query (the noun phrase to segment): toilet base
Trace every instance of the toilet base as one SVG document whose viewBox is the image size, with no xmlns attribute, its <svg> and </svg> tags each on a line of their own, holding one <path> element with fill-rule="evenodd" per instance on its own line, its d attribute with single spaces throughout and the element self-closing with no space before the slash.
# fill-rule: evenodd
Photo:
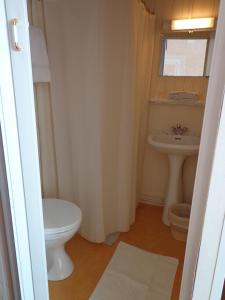
<svg viewBox="0 0 225 300">
<path fill-rule="evenodd" d="M 74 204 L 64 200 L 51 198 L 52 199 L 45 199 L 43 203 L 44 220 L 45 228 L 45 235 L 46 255 L 47 261 L 48 279 L 51 281 L 56 281 L 63 280 L 71 275 L 74 269 L 73 263 L 70 257 L 65 251 L 64 245 L 71 239 L 78 230 L 80 226 L 82 218 L 82 214 L 80 208 Z"/>
<path fill-rule="evenodd" d="M 48 275 L 48 280 L 52 281 L 56 281 L 63 280 L 71 275 L 74 269 L 74 266 L 72 261 L 68 255 L 65 251 L 64 246 L 59 246 L 59 247 L 52 249 L 54 248 L 47 249 L 47 255 Z"/>
</svg>

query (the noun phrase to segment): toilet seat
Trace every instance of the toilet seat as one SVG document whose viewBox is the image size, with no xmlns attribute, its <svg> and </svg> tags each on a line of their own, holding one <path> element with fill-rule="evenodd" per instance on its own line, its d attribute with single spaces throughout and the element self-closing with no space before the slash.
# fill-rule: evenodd
<svg viewBox="0 0 225 300">
<path fill-rule="evenodd" d="M 51 198 L 47 198 L 49 199 L 43 199 L 43 207 L 44 225 L 45 235 L 49 236 L 50 235 L 54 235 L 66 232 L 67 231 L 73 230 L 79 224 L 80 224 L 82 216 L 80 208 L 73 203 L 64 200 Z"/>
</svg>

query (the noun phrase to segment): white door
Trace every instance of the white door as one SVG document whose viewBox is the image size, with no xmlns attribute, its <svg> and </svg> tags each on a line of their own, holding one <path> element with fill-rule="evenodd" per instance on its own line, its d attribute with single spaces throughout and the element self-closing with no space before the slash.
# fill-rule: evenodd
<svg viewBox="0 0 225 300">
<path fill-rule="evenodd" d="M 0 35 L 1 39 L 0 60 L 0 120 L 5 160 L 6 172 L 8 184 L 9 197 L 18 270 L 18 275 L 20 286 L 21 298 L 28 300 L 36 299 L 44 300 L 48 300 L 48 287 L 45 248 L 42 208 L 42 201 L 40 184 L 37 139 L 31 65 L 28 29 L 27 9 L 25 0 L 0 0 Z"/>
<path fill-rule="evenodd" d="M 221 300 L 213 296 L 212 291 L 218 256 L 225 213 L 225 106 L 224 102 L 225 82 L 225 69 L 224 65 L 225 59 L 225 36 L 224 32 L 225 24 L 225 0 L 221 0 L 213 55 L 205 111 L 201 141 L 195 184 L 193 197 L 192 208 L 186 252 L 180 299 L 185 300 L 193 299 L 196 300 Z M 217 297 L 222 288 L 220 279 L 220 286 L 217 290 Z"/>
<path fill-rule="evenodd" d="M 211 291 L 211 299 L 220 299 L 224 300 L 224 298 L 221 298 L 221 292 L 225 283 L 225 221 L 223 227 L 223 228 L 221 236 L 221 241 L 218 254 L 217 261 L 215 268 L 214 276 Z M 222 293 L 225 293 L 225 289 L 224 292 Z"/>
</svg>

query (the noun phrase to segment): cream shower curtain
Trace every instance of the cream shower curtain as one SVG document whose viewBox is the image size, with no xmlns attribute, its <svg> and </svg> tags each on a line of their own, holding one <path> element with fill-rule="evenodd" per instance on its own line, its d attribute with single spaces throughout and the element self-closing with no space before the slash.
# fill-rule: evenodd
<svg viewBox="0 0 225 300">
<path fill-rule="evenodd" d="M 135 210 L 137 202 L 137 182 L 140 183 L 145 134 L 148 94 L 150 81 L 152 53 L 154 37 L 154 17 L 147 12 L 139 0 L 44 0 L 44 11 L 52 80 L 51 87 L 53 123 L 55 143 L 56 163 L 58 178 L 58 196 L 76 203 L 81 207 L 83 214 L 83 220 L 80 232 L 82 236 L 93 242 L 103 242 L 108 234 L 119 231 L 127 231 L 135 218 Z"/>
<path fill-rule="evenodd" d="M 136 7 L 135 11 L 136 19 L 136 83 L 136 115 L 137 125 L 136 123 L 137 141 L 136 143 L 137 147 L 137 179 L 136 186 L 137 202 L 139 199 L 140 201 L 143 170 L 144 156 L 147 138 L 147 124 L 148 120 L 149 100 L 151 79 L 152 67 L 154 45 L 155 33 L 155 15 L 150 13 L 146 11 L 145 7 L 138 1 L 136 1 Z"/>
</svg>

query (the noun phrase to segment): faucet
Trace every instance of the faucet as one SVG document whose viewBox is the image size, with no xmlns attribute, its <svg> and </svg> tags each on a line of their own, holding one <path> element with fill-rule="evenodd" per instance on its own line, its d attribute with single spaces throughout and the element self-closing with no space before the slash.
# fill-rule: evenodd
<svg viewBox="0 0 225 300">
<path fill-rule="evenodd" d="M 177 126 L 172 126 L 171 128 L 174 135 L 183 135 L 188 132 L 188 128 L 184 126 L 184 127 L 179 124 L 175 125 Z"/>
</svg>

